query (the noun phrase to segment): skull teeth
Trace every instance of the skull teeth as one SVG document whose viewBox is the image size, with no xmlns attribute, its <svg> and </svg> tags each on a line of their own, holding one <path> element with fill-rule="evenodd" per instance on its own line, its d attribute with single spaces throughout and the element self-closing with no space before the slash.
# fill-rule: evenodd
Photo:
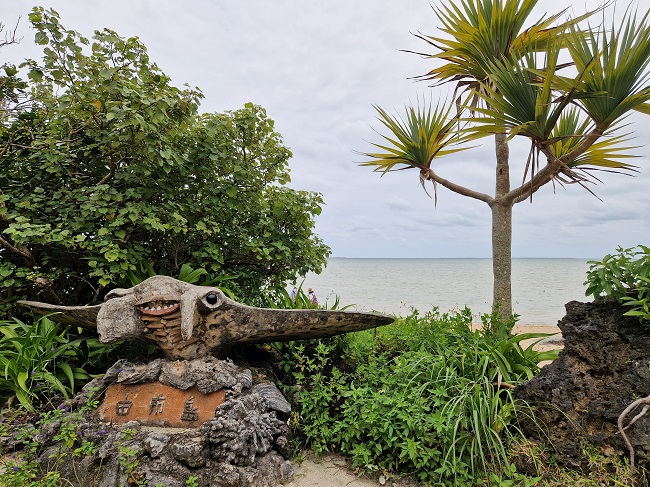
<svg viewBox="0 0 650 487">
<path fill-rule="evenodd" d="M 174 308 L 176 306 L 174 305 L 166 305 L 162 306 L 146 306 L 141 309 L 152 310 L 157 310 Z"/>
<path fill-rule="evenodd" d="M 174 312 L 180 308 L 180 304 L 177 302 L 172 302 L 151 300 L 151 301 L 141 304 L 137 307 L 139 311 L 143 314 L 157 316 L 163 316 Z"/>
</svg>

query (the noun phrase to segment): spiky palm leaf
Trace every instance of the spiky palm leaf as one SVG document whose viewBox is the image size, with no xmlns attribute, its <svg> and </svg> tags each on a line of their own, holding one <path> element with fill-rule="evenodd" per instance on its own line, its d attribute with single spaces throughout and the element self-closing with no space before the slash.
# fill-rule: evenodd
<svg viewBox="0 0 650 487">
<path fill-rule="evenodd" d="M 488 84 L 492 64 L 507 59 L 516 61 L 531 52 L 547 50 L 549 42 L 556 42 L 559 35 L 591 15 L 593 11 L 555 26 L 551 25 L 565 13 L 563 12 L 538 20 L 530 28 L 523 28 L 538 0 L 461 0 L 460 5 L 456 3 L 434 10 L 443 26 L 441 30 L 452 37 L 448 38 L 429 36 L 418 36 L 441 52 L 433 54 L 418 53 L 430 58 L 444 60 L 445 64 L 434 69 L 419 78 L 441 82 L 458 81 L 457 89 L 463 88 L 469 91 L 473 97 L 470 103 L 472 107 L 477 106 L 481 98 L 475 95 L 483 93 L 484 86 Z"/>
<path fill-rule="evenodd" d="M 629 15 L 618 30 L 613 26 L 609 32 L 604 27 L 597 31 L 590 31 L 586 36 L 575 28 L 571 30 L 567 45 L 576 68 L 584 74 L 575 86 L 576 94 L 582 95 L 581 103 L 598 128 L 604 130 L 631 110 L 638 110 L 645 113 L 649 113 L 650 88 L 647 84 L 650 77 L 650 25 L 647 21 L 650 15 L 649 10 L 638 23 L 635 15 Z M 566 89 L 562 83 L 565 79 L 559 78 L 556 87 Z"/>
<path fill-rule="evenodd" d="M 460 144 L 466 141 L 467 137 L 463 135 L 459 135 L 455 129 L 458 122 L 455 118 L 450 116 L 450 107 L 438 106 L 434 108 L 429 102 L 428 106 L 422 105 L 406 107 L 405 117 L 399 116 L 393 117 L 380 107 L 375 106 L 380 122 L 390 131 L 390 135 L 381 135 L 389 144 L 372 144 L 376 147 L 387 152 L 367 153 L 362 154 L 373 159 L 360 164 L 366 166 L 374 166 L 376 171 L 385 173 L 397 169 L 417 168 L 422 169 L 430 168 L 433 160 L 438 157 L 464 150 L 468 148 L 459 146 L 452 147 L 452 144 Z"/>
<path fill-rule="evenodd" d="M 380 121 L 389 131 L 391 135 L 381 135 L 388 144 L 371 144 L 386 152 L 377 152 L 361 153 L 371 159 L 359 164 L 375 167 L 374 171 L 385 173 L 391 171 L 416 168 L 420 170 L 420 182 L 425 190 L 425 182 L 429 179 L 428 172 L 434 159 L 470 148 L 460 145 L 468 140 L 468 136 L 455 130 L 459 120 L 450 116 L 451 107 L 437 106 L 433 108 L 430 102 L 427 107 L 424 103 L 418 105 L 417 109 L 412 106 L 406 108 L 405 117 L 399 116 L 393 117 L 380 107 L 375 106 Z M 437 186 L 433 180 L 435 199 L 437 203 Z"/>
<path fill-rule="evenodd" d="M 579 168 L 585 170 L 593 170 L 636 171 L 636 166 L 622 162 L 621 159 L 626 159 L 638 157 L 628 152 L 638 146 L 623 145 L 630 140 L 628 134 L 616 134 L 615 132 L 619 127 L 613 124 L 610 131 L 604 133 L 600 140 L 593 144 L 584 152 L 566 164 L 571 168 Z M 592 131 L 594 126 L 592 120 L 587 117 L 576 107 L 572 107 L 564 112 L 551 134 L 549 148 L 555 158 L 560 159 L 575 150 L 586 136 Z"/>
<path fill-rule="evenodd" d="M 508 131 L 511 138 L 517 135 L 524 135 L 536 142 L 547 140 L 564 104 L 553 104 L 553 93 L 550 79 L 540 78 L 535 72 L 537 56 L 531 52 L 520 62 L 506 59 L 489 64 L 492 73 L 487 77 L 490 81 L 482 94 L 486 102 L 485 107 L 476 107 L 474 111 L 481 114 L 464 119 L 475 124 L 465 129 L 476 137 L 480 137 L 490 134 Z M 558 51 L 550 45 L 545 66 L 548 72 L 554 72 L 557 67 Z"/>
</svg>

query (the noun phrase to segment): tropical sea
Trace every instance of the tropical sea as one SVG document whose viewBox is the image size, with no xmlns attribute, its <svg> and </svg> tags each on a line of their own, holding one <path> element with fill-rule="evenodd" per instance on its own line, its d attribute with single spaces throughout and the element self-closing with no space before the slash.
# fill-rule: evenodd
<svg viewBox="0 0 650 487">
<path fill-rule="evenodd" d="M 302 282 L 304 292 L 311 286 L 317 294 L 320 304 L 332 305 L 338 295 L 341 305 L 354 305 L 349 309 L 407 315 L 412 307 L 422 312 L 430 311 L 437 306 L 441 313 L 469 307 L 474 315 L 474 322 L 480 323 L 480 314 L 489 312 L 492 300 L 492 259 L 423 259 L 331 258 L 321 274 L 309 273 Z M 514 312 L 520 315 L 518 323 L 534 325 L 555 325 L 565 314 L 564 304 L 572 300 L 583 301 L 592 300 L 584 295 L 586 275 L 589 265 L 587 259 L 567 259 L 523 258 L 513 260 L 512 292 Z"/>
</svg>

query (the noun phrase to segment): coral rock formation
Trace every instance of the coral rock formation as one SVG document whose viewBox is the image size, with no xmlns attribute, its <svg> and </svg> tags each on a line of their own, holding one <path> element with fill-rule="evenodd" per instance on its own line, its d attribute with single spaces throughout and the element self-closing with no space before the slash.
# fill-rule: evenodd
<svg viewBox="0 0 650 487">
<path fill-rule="evenodd" d="M 629 453 L 617 426 L 618 418 L 628 405 L 638 398 L 650 395 L 650 330 L 635 317 L 622 316 L 627 309 L 612 301 L 599 300 L 592 303 L 570 302 L 566 304 L 567 315 L 558 323 L 564 338 L 564 349 L 554 362 L 544 367 L 538 376 L 517 388 L 515 396 L 532 404 L 536 413 L 537 423 L 524 422 L 524 430 L 529 436 L 543 439 L 553 446 L 562 461 L 577 466 L 586 461 L 582 449 L 585 440 L 594 443 L 605 455 Z M 650 460 L 650 415 L 641 418 L 626 431 L 634 448 L 639 464 Z"/>
</svg>

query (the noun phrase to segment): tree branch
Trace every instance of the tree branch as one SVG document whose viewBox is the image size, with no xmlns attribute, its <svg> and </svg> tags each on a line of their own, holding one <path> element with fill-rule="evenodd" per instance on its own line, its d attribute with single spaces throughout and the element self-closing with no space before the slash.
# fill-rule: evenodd
<svg viewBox="0 0 650 487">
<path fill-rule="evenodd" d="M 16 38 L 16 34 L 21 17 L 19 17 L 13 30 L 10 30 L 5 33 L 5 37 L 3 41 L 0 41 L 0 48 L 9 45 L 14 44 L 19 42 L 21 40 Z M 5 29 L 5 25 L 0 22 L 0 33 Z"/>
<path fill-rule="evenodd" d="M 97 186 L 104 184 L 113 178 L 115 174 L 116 166 L 112 161 L 109 165 L 110 165 L 110 169 L 108 174 L 101 179 L 96 185 Z"/>
<path fill-rule="evenodd" d="M 564 163 L 550 154 L 544 154 L 547 155 L 547 165 L 539 171 L 527 182 L 519 187 L 512 190 L 503 196 L 503 201 L 510 201 L 513 205 L 527 199 L 544 185 L 549 182 Z"/>
<path fill-rule="evenodd" d="M 589 149 L 603 134 L 607 127 L 603 128 L 596 128 L 592 130 L 590 134 L 586 136 L 580 145 L 572 151 L 565 155 L 560 158 L 561 164 L 567 164 L 573 161 Z"/>
<path fill-rule="evenodd" d="M 470 189 L 447 180 L 439 176 L 430 168 L 422 168 L 421 173 L 425 175 L 427 180 L 432 180 L 453 192 L 468 197 L 482 201 L 490 205 L 496 200 L 493 197 L 487 194 L 476 191 Z"/>
<path fill-rule="evenodd" d="M 124 161 L 125 157 L 121 157 L 117 162 L 113 162 L 112 159 L 109 163 L 110 169 L 108 174 L 101 179 L 96 185 L 97 186 L 107 183 L 109 181 L 114 178 L 116 170 L 119 164 Z"/>
<path fill-rule="evenodd" d="M 6 240 L 0 236 L 0 245 L 8 250 L 13 253 L 21 257 L 25 260 L 25 264 L 29 267 L 36 267 L 37 263 L 34 257 L 28 249 L 15 246 L 10 243 Z"/>
<path fill-rule="evenodd" d="M 627 447 L 630 453 L 630 468 L 633 472 L 635 464 L 635 453 L 634 448 L 625 432 L 625 430 L 634 424 L 638 420 L 646 414 L 648 410 L 648 404 L 650 404 L 650 396 L 638 399 L 632 402 L 620 415 L 617 423 L 619 432 L 622 436 Z M 635 409 L 644 404 L 642 411 L 633 418 L 626 427 L 623 427 L 623 423 L 628 415 Z"/>
</svg>

